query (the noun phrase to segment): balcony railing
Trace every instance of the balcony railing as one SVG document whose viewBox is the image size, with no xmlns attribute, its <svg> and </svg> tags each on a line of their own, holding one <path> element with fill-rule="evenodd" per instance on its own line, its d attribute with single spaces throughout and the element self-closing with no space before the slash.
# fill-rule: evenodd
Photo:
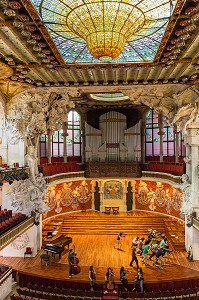
<svg viewBox="0 0 199 300">
<path fill-rule="evenodd" d="M 198 230 L 199 230 L 199 219 L 195 218 L 193 218 L 192 221 L 193 227 Z"/>
<path fill-rule="evenodd" d="M 85 166 L 85 177 L 88 178 L 111 177 L 141 177 L 141 164 L 134 162 L 130 163 L 114 162 L 92 162 L 90 163 L 86 163 Z"/>
<path fill-rule="evenodd" d="M 14 227 L 4 234 L 0 236 L 0 250 L 1 250 L 11 242 L 25 231 L 30 228 L 30 227 L 34 225 L 34 217 L 31 217 L 15 227 Z"/>
</svg>

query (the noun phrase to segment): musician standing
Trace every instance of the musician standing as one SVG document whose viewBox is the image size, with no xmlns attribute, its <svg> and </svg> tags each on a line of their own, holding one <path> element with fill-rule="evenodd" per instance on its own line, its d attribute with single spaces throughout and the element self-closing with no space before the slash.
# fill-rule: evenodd
<svg viewBox="0 0 199 300">
<path fill-rule="evenodd" d="M 68 254 L 68 258 L 69 270 L 69 276 L 70 278 L 73 274 L 74 259 L 76 254 L 75 253 L 73 250 L 74 249 L 70 249 Z"/>
<path fill-rule="evenodd" d="M 89 269 L 89 274 L 90 286 L 90 290 L 93 291 L 94 290 L 94 286 L 96 278 L 96 273 L 93 266 L 91 265 Z"/>
<path fill-rule="evenodd" d="M 126 276 L 128 273 L 129 272 L 125 270 L 123 265 L 120 269 L 120 280 L 121 282 L 124 287 L 125 291 L 128 291 L 128 281 L 126 277 Z"/>
<path fill-rule="evenodd" d="M 144 286 L 144 277 L 143 272 L 141 267 L 139 267 L 137 271 L 137 275 L 134 281 L 134 283 L 133 290 L 131 291 L 135 291 L 137 283 L 138 281 L 140 284 L 140 289 L 142 293 L 144 289 L 143 284 Z"/>
</svg>

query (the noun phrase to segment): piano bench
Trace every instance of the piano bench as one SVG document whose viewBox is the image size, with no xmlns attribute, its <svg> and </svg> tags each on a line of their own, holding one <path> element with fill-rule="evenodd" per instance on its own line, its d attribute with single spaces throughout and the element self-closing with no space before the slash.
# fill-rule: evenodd
<svg viewBox="0 0 199 300">
<path fill-rule="evenodd" d="M 47 254 L 42 254 L 40 257 L 41 261 L 41 265 L 44 261 L 45 265 L 46 267 L 48 265 L 50 260 L 50 256 Z"/>
</svg>

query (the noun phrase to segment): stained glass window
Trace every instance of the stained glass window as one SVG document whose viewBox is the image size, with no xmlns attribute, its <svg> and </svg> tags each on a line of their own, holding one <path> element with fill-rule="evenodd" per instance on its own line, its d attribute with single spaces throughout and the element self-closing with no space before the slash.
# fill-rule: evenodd
<svg viewBox="0 0 199 300">
<path fill-rule="evenodd" d="M 43 133 L 40 137 L 40 144 L 39 142 L 40 148 L 40 157 L 47 157 L 48 155 L 48 136 L 44 134 Z"/>
<path fill-rule="evenodd" d="M 66 63 L 100 63 L 100 48 L 114 48 L 111 58 L 113 63 L 134 62 L 141 62 L 152 61 L 154 58 L 174 7 L 176 0 L 139 0 L 127 0 L 123 1 L 117 0 L 113 1 L 97 0 L 31 0 L 35 7 Z"/>
<path fill-rule="evenodd" d="M 145 141 L 146 139 L 145 148 L 146 152 L 146 156 L 159 156 L 160 154 L 160 138 L 158 134 L 159 130 L 158 125 L 158 115 L 154 110 L 150 110 L 146 115 L 146 128 L 145 132 L 146 136 Z"/>
<path fill-rule="evenodd" d="M 67 147 L 67 156 L 81 156 L 81 129 L 80 116 L 76 111 L 72 110 L 71 110 L 68 115 L 68 128 L 67 133 L 68 135 L 66 139 Z M 51 143 L 51 156 L 54 157 L 63 157 L 64 142 L 63 137 L 63 130 L 58 130 L 60 131 L 55 131 L 54 135 L 52 135 L 50 139 Z M 40 157 L 48 157 L 48 136 L 46 135 L 41 135 L 40 138 Z"/>
<path fill-rule="evenodd" d="M 61 131 L 56 131 L 52 137 L 52 144 L 51 142 L 52 148 L 52 156 L 55 157 L 62 157 L 63 155 L 63 138 L 62 133 L 63 135 L 63 130 L 59 130 Z"/>
<path fill-rule="evenodd" d="M 159 156 L 160 154 L 160 137 L 158 133 L 159 132 L 158 121 L 158 115 L 154 110 L 150 110 L 146 115 L 145 146 L 146 157 L 147 156 Z M 163 122 L 164 124 L 164 128 L 163 126 L 164 133 L 162 137 L 163 145 L 163 156 L 175 156 L 176 154 L 175 144 L 176 136 L 174 131 L 174 127 L 167 123 L 167 117 L 164 116 Z M 179 151 L 178 155 L 181 156 L 185 156 L 185 151 L 184 140 L 182 132 L 179 132 L 178 136 L 179 138 Z"/>
<path fill-rule="evenodd" d="M 81 156 L 81 129 L 80 116 L 75 110 L 71 110 L 68 115 L 68 127 L 67 134 L 68 132 L 67 141 L 67 152 L 68 156 Z"/>
</svg>

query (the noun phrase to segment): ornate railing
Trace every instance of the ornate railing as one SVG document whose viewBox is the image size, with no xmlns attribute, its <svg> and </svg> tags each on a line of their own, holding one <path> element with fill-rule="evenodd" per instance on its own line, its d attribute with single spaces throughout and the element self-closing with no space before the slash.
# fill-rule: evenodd
<svg viewBox="0 0 199 300">
<path fill-rule="evenodd" d="M 78 171 L 76 172 L 71 172 L 67 173 L 57 174 L 50 176 L 46 176 L 45 179 L 47 184 L 53 183 L 53 182 L 66 179 L 76 178 L 80 178 L 84 177 L 84 171 Z"/>
<path fill-rule="evenodd" d="M 134 162 L 125 163 L 119 162 L 93 162 L 89 163 L 85 163 L 85 177 L 88 178 L 110 177 L 131 177 L 135 178 L 137 177 L 141 177 L 141 164 Z"/>
<path fill-rule="evenodd" d="M 33 226 L 34 222 L 34 217 L 32 217 L 26 220 L 22 223 L 11 229 L 7 232 L 4 234 L 0 236 L 0 250 L 2 250 L 5 246 L 16 238 L 26 230 Z"/>
<path fill-rule="evenodd" d="M 162 179 L 173 182 L 173 183 L 180 184 L 182 183 L 181 176 L 177 176 L 167 173 L 160 172 L 146 171 L 142 171 L 142 177 L 147 178 L 156 178 L 156 180 L 160 179 L 160 180 Z"/>
</svg>

